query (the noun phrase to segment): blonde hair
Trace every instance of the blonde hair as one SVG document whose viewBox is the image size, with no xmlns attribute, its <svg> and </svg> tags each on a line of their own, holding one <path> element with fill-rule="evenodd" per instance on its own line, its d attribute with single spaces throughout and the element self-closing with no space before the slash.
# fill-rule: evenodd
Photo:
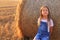
<svg viewBox="0 0 60 40">
<path fill-rule="evenodd" d="M 48 21 L 50 21 L 51 16 L 50 15 L 50 11 L 48 7 L 46 6 L 41 6 L 40 11 L 40 20 L 42 17 L 42 10 L 43 8 L 47 8 L 48 10 L 48 15 L 47 18 L 48 16 Z"/>
<path fill-rule="evenodd" d="M 48 19 L 48 23 L 49 22 L 51 18 L 50 13 L 50 11 L 48 7 L 46 6 L 41 6 L 40 11 L 40 17 L 39 18 L 41 21 L 42 17 L 42 10 L 43 8 L 47 8 L 48 10 L 48 17 L 47 15 Z M 39 24 L 40 24 L 40 23 L 39 22 Z"/>
</svg>

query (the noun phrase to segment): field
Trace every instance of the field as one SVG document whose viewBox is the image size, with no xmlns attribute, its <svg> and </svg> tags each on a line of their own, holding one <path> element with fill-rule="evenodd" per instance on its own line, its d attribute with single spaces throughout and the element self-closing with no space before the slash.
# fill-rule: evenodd
<svg viewBox="0 0 60 40">
<path fill-rule="evenodd" d="M 14 1 L 10 0 L 10 1 L 7 0 L 3 1 L 5 0 L 0 0 L 0 40 L 20 40 L 20 34 L 21 36 L 20 32 L 20 28 L 19 30 L 16 18 L 16 12 L 17 2 L 19 1 Z"/>
</svg>

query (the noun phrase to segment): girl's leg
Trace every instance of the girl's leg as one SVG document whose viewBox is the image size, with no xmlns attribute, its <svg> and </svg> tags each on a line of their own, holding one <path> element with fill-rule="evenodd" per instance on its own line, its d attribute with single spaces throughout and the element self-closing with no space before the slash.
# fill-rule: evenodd
<svg viewBox="0 0 60 40">
<path fill-rule="evenodd" d="M 40 40 L 40 35 L 41 34 L 37 33 L 33 40 Z"/>
<path fill-rule="evenodd" d="M 49 37 L 50 36 L 46 36 L 41 38 L 43 39 L 41 40 L 50 40 Z"/>
</svg>

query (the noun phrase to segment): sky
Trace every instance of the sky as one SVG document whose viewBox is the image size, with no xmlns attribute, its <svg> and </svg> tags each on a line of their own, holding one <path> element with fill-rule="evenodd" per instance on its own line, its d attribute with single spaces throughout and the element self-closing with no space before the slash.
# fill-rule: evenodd
<svg viewBox="0 0 60 40">
<path fill-rule="evenodd" d="M 17 5 L 18 0 L 0 0 L 0 7 L 3 6 L 12 6 Z"/>
<path fill-rule="evenodd" d="M 17 0 L 0 0 L 1 1 L 19 1 Z"/>
</svg>

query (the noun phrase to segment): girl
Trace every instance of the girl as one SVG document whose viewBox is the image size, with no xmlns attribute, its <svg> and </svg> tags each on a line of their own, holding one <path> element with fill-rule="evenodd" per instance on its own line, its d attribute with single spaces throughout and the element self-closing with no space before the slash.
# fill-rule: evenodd
<svg viewBox="0 0 60 40">
<path fill-rule="evenodd" d="M 54 26 L 53 21 L 51 18 L 49 8 L 46 6 L 42 6 L 40 9 L 40 17 L 38 19 L 38 27 L 39 25 L 38 31 L 36 35 L 33 40 L 49 40 L 49 37 L 52 32 L 53 26 Z"/>
</svg>

